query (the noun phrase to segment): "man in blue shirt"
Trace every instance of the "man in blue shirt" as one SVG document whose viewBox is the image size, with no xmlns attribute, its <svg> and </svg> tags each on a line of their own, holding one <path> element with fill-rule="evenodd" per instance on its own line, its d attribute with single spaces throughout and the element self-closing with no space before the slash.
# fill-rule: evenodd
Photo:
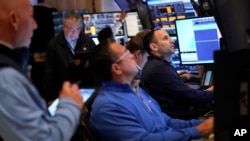
<svg viewBox="0 0 250 141">
<path fill-rule="evenodd" d="M 138 71 L 137 65 L 134 58 L 134 55 L 129 52 L 126 48 L 114 41 L 114 38 L 101 43 L 94 49 L 93 54 L 94 57 L 91 62 L 94 72 L 104 83 L 92 105 L 90 124 L 94 131 L 101 140 L 108 141 L 133 141 L 137 140 L 152 141 L 172 141 L 177 140 L 186 141 L 200 138 L 213 132 L 213 118 L 210 118 L 204 121 L 202 120 L 190 120 L 186 121 L 177 119 L 173 119 L 161 111 L 160 107 L 154 99 L 147 94 L 144 90 L 139 87 L 132 87 L 131 83 Z"/>
<path fill-rule="evenodd" d="M 149 55 L 148 60 L 144 67 L 142 72 L 141 81 L 140 85 L 158 102 L 162 110 L 170 116 L 174 118 L 180 118 L 185 119 L 196 118 L 202 116 L 206 113 L 212 110 L 212 106 L 207 106 L 205 105 L 213 101 L 214 96 L 212 91 L 213 87 L 210 88 L 205 91 L 191 88 L 183 82 L 179 75 L 169 60 L 171 56 L 175 51 L 174 46 L 174 42 L 167 32 L 163 30 L 156 30 L 151 32 L 145 36 L 143 42 L 143 46 Z"/>
<path fill-rule="evenodd" d="M 81 96 L 77 85 L 67 82 L 63 83 L 63 87 L 59 95 L 59 102 L 55 117 L 49 115 L 45 101 L 41 98 L 38 92 L 18 64 L 18 60 L 17 55 L 14 50 L 21 46 L 22 47 L 28 47 L 31 40 L 32 32 L 38 27 L 32 16 L 33 9 L 28 0 L 0 0 L 0 41 L 0 116 L 0 141 L 1 137 L 5 141 L 69 141 L 80 121 L 80 110 L 83 105 L 83 100 Z"/>
</svg>

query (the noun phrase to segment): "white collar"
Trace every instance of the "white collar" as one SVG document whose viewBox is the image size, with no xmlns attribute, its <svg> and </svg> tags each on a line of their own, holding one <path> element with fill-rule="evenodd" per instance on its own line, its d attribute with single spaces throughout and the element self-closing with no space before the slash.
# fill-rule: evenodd
<svg viewBox="0 0 250 141">
<path fill-rule="evenodd" d="M 142 69 L 138 64 L 137 67 L 139 70 L 143 70 Z"/>
</svg>

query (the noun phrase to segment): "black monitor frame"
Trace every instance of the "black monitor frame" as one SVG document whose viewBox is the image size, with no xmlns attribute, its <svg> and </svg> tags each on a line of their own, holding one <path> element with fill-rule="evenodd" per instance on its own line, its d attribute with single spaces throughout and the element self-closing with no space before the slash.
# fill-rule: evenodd
<svg viewBox="0 0 250 141">
<path fill-rule="evenodd" d="M 242 0 L 238 1 L 232 0 L 222 0 L 224 1 L 216 0 L 210 0 L 213 5 L 215 16 L 217 22 L 223 37 L 223 42 L 225 50 L 231 52 L 244 49 L 249 49 L 250 31 L 250 19 L 249 15 L 250 11 L 250 1 L 248 0 Z M 224 16 L 227 15 L 229 16 Z"/>
<path fill-rule="evenodd" d="M 176 29 L 178 41 L 179 53 L 181 64 L 182 65 L 198 65 L 213 64 L 214 62 L 213 54 L 215 50 L 220 50 L 220 41 L 221 35 L 219 29 L 213 16 L 209 16 L 207 17 L 200 17 L 192 18 L 177 20 L 175 21 L 176 25 Z M 195 27 L 194 26 L 194 21 L 196 26 L 197 25 L 199 26 Z M 210 23 L 215 23 L 210 25 L 209 26 Z M 214 38 L 210 40 L 207 40 L 211 38 Z M 204 44 L 206 40 L 207 44 Z"/>
</svg>

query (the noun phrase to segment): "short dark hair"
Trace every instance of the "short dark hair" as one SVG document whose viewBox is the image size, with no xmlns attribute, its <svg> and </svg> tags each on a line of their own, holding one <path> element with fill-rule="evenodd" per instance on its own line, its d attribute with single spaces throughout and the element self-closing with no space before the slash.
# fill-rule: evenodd
<svg viewBox="0 0 250 141">
<path fill-rule="evenodd" d="M 94 73 L 97 77 L 98 78 L 102 81 L 109 81 L 112 79 L 111 70 L 111 65 L 115 62 L 116 58 L 114 55 L 114 54 L 110 49 L 110 44 L 115 42 L 116 41 L 112 38 L 109 38 L 99 43 L 92 51 L 92 56 L 91 61 L 90 63 Z"/>
<path fill-rule="evenodd" d="M 83 19 L 82 16 L 74 11 L 70 11 L 69 13 L 65 15 L 64 24 L 65 24 L 68 19 L 74 20 L 78 22 L 78 21 L 82 24 L 80 25 L 84 25 L 81 23 L 83 23 Z"/>
<path fill-rule="evenodd" d="M 99 42 L 101 42 L 105 40 L 110 38 L 114 38 L 113 32 L 110 26 L 108 26 L 104 28 L 100 31 L 99 32 L 97 37 Z"/>
<path fill-rule="evenodd" d="M 133 53 L 138 50 L 141 50 L 142 53 L 145 53 L 146 52 L 143 46 L 143 38 L 152 30 L 146 29 L 136 34 L 131 40 L 127 42 L 126 47 L 131 53 Z"/>
<path fill-rule="evenodd" d="M 147 53 L 150 55 L 152 54 L 151 51 L 150 45 L 154 40 L 155 35 L 154 37 L 155 31 L 159 30 L 161 29 L 155 29 L 157 30 L 153 30 L 149 32 L 149 33 L 144 36 L 143 41 L 143 46 Z"/>
</svg>

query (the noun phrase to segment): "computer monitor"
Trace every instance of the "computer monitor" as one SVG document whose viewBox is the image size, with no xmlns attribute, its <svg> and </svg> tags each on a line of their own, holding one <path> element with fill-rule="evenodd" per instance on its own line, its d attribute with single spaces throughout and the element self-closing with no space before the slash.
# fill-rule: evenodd
<svg viewBox="0 0 250 141">
<path fill-rule="evenodd" d="M 143 28 L 137 12 L 128 12 L 126 17 L 125 20 L 125 26 L 126 32 L 128 37 L 132 37 L 136 35 L 139 32 L 143 30 Z"/>
<path fill-rule="evenodd" d="M 95 88 L 80 88 L 80 94 L 82 95 L 84 103 L 85 101 L 85 104 L 92 95 L 93 95 L 96 90 Z M 59 98 L 58 98 L 54 100 L 52 104 L 48 107 L 48 110 L 51 116 L 54 116 L 56 112 L 58 104 L 59 104 Z"/>
<path fill-rule="evenodd" d="M 92 37 L 92 39 L 95 43 L 97 46 L 99 43 L 99 41 L 97 37 Z"/>
<path fill-rule="evenodd" d="M 173 65 L 178 73 L 179 71 L 183 70 L 186 70 L 191 73 L 193 74 L 197 74 L 199 73 L 198 66 L 196 65 L 181 65 L 180 60 L 179 53 L 179 49 L 177 41 L 177 36 L 170 36 L 174 41 L 174 46 L 175 50 L 174 54 L 171 55 L 170 60 Z"/>
<path fill-rule="evenodd" d="M 176 29 L 178 41 L 179 51 L 180 60 L 182 65 L 195 65 L 208 64 L 212 64 L 214 63 L 214 59 L 213 55 L 215 50 L 220 50 L 220 42 L 221 34 L 219 30 L 215 20 L 213 16 L 208 16 L 210 17 L 204 17 L 185 19 L 180 20 L 176 20 Z"/>
<path fill-rule="evenodd" d="M 91 37 L 97 37 L 98 33 L 104 28 L 108 26 L 112 26 L 111 27 L 116 23 L 116 21 L 120 19 L 121 12 L 120 11 L 118 12 L 107 12 L 93 13 L 83 14 L 85 29 L 85 34 L 89 35 Z M 117 32 L 115 35 L 116 36 L 125 36 L 124 30 L 124 26 L 122 26 Z"/>
<path fill-rule="evenodd" d="M 150 14 L 150 18 L 152 22 L 152 25 L 154 29 L 158 29 L 160 28 L 165 30 L 169 33 L 168 34 L 173 36 L 176 35 L 175 24 L 175 20 L 178 19 L 183 19 L 187 18 L 196 17 L 196 13 L 194 8 L 193 7 L 193 6 L 189 0 L 170 0 L 166 1 L 162 0 L 147 0 L 148 9 Z"/>
<path fill-rule="evenodd" d="M 74 12 L 82 16 L 84 13 L 88 13 L 88 10 L 86 9 L 80 9 L 76 10 L 68 10 L 53 12 L 53 17 L 54 27 L 55 35 L 56 35 L 61 32 L 63 28 L 63 24 L 65 16 L 71 12 Z"/>
</svg>

